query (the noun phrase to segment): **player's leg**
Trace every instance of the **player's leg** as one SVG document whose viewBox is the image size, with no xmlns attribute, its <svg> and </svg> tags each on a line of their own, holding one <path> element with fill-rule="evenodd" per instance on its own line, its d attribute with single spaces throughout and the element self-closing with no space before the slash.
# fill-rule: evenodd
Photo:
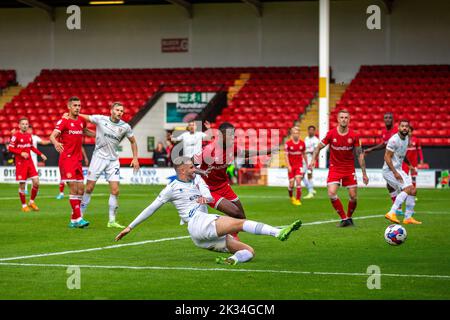
<svg viewBox="0 0 450 320">
<path fill-rule="evenodd" d="M 339 216 L 340 216 L 341 220 L 340 224 L 338 224 L 338 226 L 343 227 L 350 225 L 351 224 L 347 221 L 347 216 L 345 211 L 344 210 L 342 203 L 337 194 L 338 188 L 339 190 L 340 182 L 338 181 L 329 181 L 328 183 L 328 196 L 334 209 L 335 209 Z M 329 180 L 330 180 L 330 175 L 328 179 Z"/>
<path fill-rule="evenodd" d="M 226 247 L 230 253 L 234 254 L 228 258 L 222 257 L 216 258 L 216 263 L 230 265 L 235 265 L 239 263 L 244 263 L 249 261 L 255 256 L 255 252 L 253 248 L 248 245 L 229 236 L 226 236 Z"/>
<path fill-rule="evenodd" d="M 392 187 L 387 182 L 386 186 L 391 198 L 393 204 L 394 204 L 397 196 L 398 196 L 399 192 L 399 190 Z M 402 207 L 400 206 L 401 207 L 397 208 L 395 213 L 398 215 L 403 215 Z"/>
<path fill-rule="evenodd" d="M 296 191 L 296 200 L 295 205 L 301 205 L 301 201 L 302 189 L 301 182 L 303 178 L 303 175 L 300 171 L 300 174 L 295 177 Z"/>
<path fill-rule="evenodd" d="M 28 179 L 25 183 L 24 191 L 25 195 L 28 195 L 28 186 L 29 182 Z"/>
<path fill-rule="evenodd" d="M 35 202 L 35 200 L 37 196 L 39 188 L 39 180 L 38 176 L 36 176 L 31 178 L 32 184 L 31 194 L 29 203 L 29 207 L 33 210 L 35 211 L 39 211 L 39 209 Z"/>
<path fill-rule="evenodd" d="M 59 200 L 64 198 L 64 193 L 65 183 L 62 181 L 60 181 L 59 186 L 59 193 L 56 198 L 57 199 Z"/>
<path fill-rule="evenodd" d="M 86 187 L 85 191 L 82 197 L 81 208 L 82 213 L 85 213 L 89 204 L 91 200 L 91 196 L 95 188 L 96 182 L 102 173 L 106 171 L 107 167 L 110 163 L 110 161 L 102 159 L 97 157 L 93 157 L 88 170 L 87 180 Z M 107 180 L 110 181 L 109 177 L 110 177 L 107 171 Z"/>
<path fill-rule="evenodd" d="M 88 181 L 87 179 L 85 190 L 82 196 L 80 206 L 82 214 L 84 214 L 87 210 L 87 208 L 91 200 L 91 197 L 94 190 L 96 184 L 96 180 L 90 180 L 92 176 L 88 176 Z"/>
<path fill-rule="evenodd" d="M 116 219 L 117 212 L 119 205 L 118 207 L 119 186 L 119 181 L 109 181 L 110 189 L 110 195 L 108 203 L 109 209 L 109 220 L 107 226 L 107 227 L 112 228 L 120 228 L 122 229 L 126 227 L 121 225 L 116 221 Z"/>
<path fill-rule="evenodd" d="M 354 225 L 352 218 L 354 212 L 357 206 L 357 187 L 355 186 L 348 188 L 349 199 L 348 206 L 347 215 L 348 221 L 352 224 L 350 225 Z"/>
<path fill-rule="evenodd" d="M 293 197 L 293 193 L 294 183 L 295 185 L 294 177 L 290 178 L 289 176 L 288 185 L 288 191 L 289 197 L 291 201 L 292 204 L 296 203 L 295 202 L 295 198 Z"/>
<path fill-rule="evenodd" d="M 314 188 L 313 176 L 313 172 L 312 170 L 308 170 L 307 173 L 309 185 L 310 188 L 309 191 L 310 192 L 314 195 L 316 194 L 316 192 Z"/>
<path fill-rule="evenodd" d="M 19 196 L 22 206 L 22 211 L 25 212 L 29 212 L 30 210 L 30 208 L 28 207 L 26 202 L 25 187 L 26 182 L 24 181 L 20 181 L 19 184 L 19 188 L 18 193 L 19 191 Z"/>
<path fill-rule="evenodd" d="M 406 205 L 405 216 L 403 222 L 405 224 L 422 224 L 422 222 L 418 221 L 412 217 L 414 213 L 415 203 L 415 198 L 417 191 L 415 187 L 411 184 L 411 185 L 405 188 L 404 190 L 408 195 L 405 201 Z"/>
<path fill-rule="evenodd" d="M 272 236 L 277 238 L 282 241 L 287 240 L 291 232 L 297 230 L 301 226 L 301 222 L 299 219 L 292 224 L 282 229 L 277 228 L 263 223 L 249 220 L 241 219 L 237 219 L 225 216 L 220 216 L 215 220 L 216 232 L 219 237 L 226 235 L 242 231 L 250 233 L 257 235 L 263 235 Z"/>
<path fill-rule="evenodd" d="M 398 181 L 395 177 L 391 170 L 383 170 L 383 177 L 391 188 L 395 189 L 399 191 L 394 203 L 389 211 L 385 216 L 389 221 L 396 223 L 400 223 L 397 217 L 396 212 L 402 205 L 406 200 L 408 196 L 409 186 L 412 186 L 412 183 L 410 181 L 410 177 L 402 171 L 398 171 L 402 178 L 403 182 Z"/>
</svg>

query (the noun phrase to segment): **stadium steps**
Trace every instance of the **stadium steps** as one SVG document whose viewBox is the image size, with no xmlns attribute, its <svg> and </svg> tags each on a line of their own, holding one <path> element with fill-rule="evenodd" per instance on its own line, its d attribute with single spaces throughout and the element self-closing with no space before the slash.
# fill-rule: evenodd
<svg viewBox="0 0 450 320">
<path fill-rule="evenodd" d="M 241 73 L 240 76 L 240 78 L 235 80 L 234 86 L 229 87 L 227 97 L 229 103 L 233 98 L 244 86 L 249 79 L 250 79 L 251 75 L 250 73 Z"/>
<path fill-rule="evenodd" d="M 12 101 L 13 98 L 18 95 L 23 88 L 22 86 L 11 86 L 3 90 L 2 94 L 0 96 L 0 110 L 3 109 L 6 104 Z"/>
<path fill-rule="evenodd" d="M 330 113 L 335 109 L 336 105 L 336 103 L 340 100 L 342 96 L 345 92 L 349 85 L 347 84 L 330 84 L 330 92 L 329 107 Z"/>
<path fill-rule="evenodd" d="M 318 128 L 319 120 L 318 111 L 319 113 L 318 99 L 314 99 L 301 120 L 298 126 L 300 129 L 300 136 L 303 141 L 306 136 L 307 136 L 307 130 L 308 126 L 312 125 Z"/>
</svg>

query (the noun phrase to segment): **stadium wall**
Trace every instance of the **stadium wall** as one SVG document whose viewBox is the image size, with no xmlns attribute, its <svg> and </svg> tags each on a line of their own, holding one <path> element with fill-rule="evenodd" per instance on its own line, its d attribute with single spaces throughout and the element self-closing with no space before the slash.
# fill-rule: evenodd
<svg viewBox="0 0 450 320">
<path fill-rule="evenodd" d="M 194 18 L 190 20 L 181 8 L 171 5 L 137 6 L 82 7 L 81 18 L 81 30 L 68 30 L 66 26 L 67 15 L 64 8 L 56 8 L 56 21 L 52 23 L 44 11 L 37 9 L 0 9 L 0 29 L 2 36 L 2 47 L 0 51 L 0 68 L 12 68 L 18 70 L 18 79 L 21 84 L 27 84 L 44 68 L 90 68 L 248 66 L 318 65 L 318 1 L 298 1 L 300 2 L 265 3 L 263 17 L 259 19 L 251 7 L 243 3 L 194 5 Z M 450 64 L 450 42 L 446 41 L 450 27 L 450 0 L 396 0 L 390 16 L 381 0 L 331 1 L 331 25 L 330 62 L 337 82 L 349 82 L 361 64 Z M 189 38 L 190 50 L 186 53 L 161 53 L 161 38 Z M 380 30 L 368 30 L 366 26 L 366 8 L 373 4 L 379 5 L 382 13 Z"/>
</svg>

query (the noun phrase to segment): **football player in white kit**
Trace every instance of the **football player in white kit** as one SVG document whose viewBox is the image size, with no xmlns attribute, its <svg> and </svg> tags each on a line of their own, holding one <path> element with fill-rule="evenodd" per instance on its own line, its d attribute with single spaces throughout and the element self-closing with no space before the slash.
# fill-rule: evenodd
<svg viewBox="0 0 450 320">
<path fill-rule="evenodd" d="M 120 163 L 118 157 L 117 149 L 122 139 L 126 136 L 131 144 L 133 159 L 130 165 L 133 167 L 135 172 L 139 170 L 138 154 L 137 143 L 130 125 L 121 119 L 124 113 L 124 106 L 119 102 L 114 102 L 111 106 L 111 116 L 97 115 L 91 115 L 79 114 L 79 116 L 96 125 L 96 141 L 95 146 L 88 172 L 85 192 L 82 199 L 81 206 L 81 212 L 84 214 L 91 199 L 91 195 L 94 189 L 96 182 L 101 174 L 105 173 L 106 179 L 109 183 L 110 187 L 109 208 L 109 221 L 106 227 L 125 228 L 115 220 L 118 207 L 119 184 L 120 176 Z"/>
<path fill-rule="evenodd" d="M 192 240 L 197 247 L 220 252 L 229 252 L 233 254 L 229 258 L 219 257 L 215 261 L 220 264 L 233 265 L 246 262 L 252 259 L 254 255 L 254 249 L 248 245 L 234 238 L 230 234 L 242 231 L 260 235 L 266 235 L 275 237 L 282 241 L 287 240 L 291 232 L 299 229 L 301 225 L 300 219 L 282 229 L 258 222 L 213 214 L 208 214 L 207 203 L 213 201 L 209 188 L 201 177 L 195 174 L 196 169 L 190 157 L 177 157 L 173 162 L 178 179 L 172 181 L 162 190 L 158 196 L 148 207 L 144 209 L 131 224 L 116 236 L 116 242 L 122 238 L 138 225 L 155 213 L 165 203 L 172 202 L 177 210 L 180 217 L 188 226 L 188 231 Z"/>
<path fill-rule="evenodd" d="M 303 171 L 308 173 L 304 176 L 303 181 L 304 185 L 308 188 L 308 194 L 303 199 L 309 199 L 313 198 L 316 193 L 314 189 L 313 182 L 313 169 L 309 169 L 308 166 L 311 161 L 313 157 L 313 153 L 315 149 L 319 144 L 320 140 L 315 136 L 316 130 L 315 126 L 311 125 L 308 128 L 308 136 L 304 140 L 305 145 L 306 159 L 304 159 L 304 166 Z"/>
<path fill-rule="evenodd" d="M 403 119 L 399 124 L 399 128 L 398 133 L 393 135 L 389 140 L 387 144 L 384 158 L 385 160 L 383 167 L 383 178 L 385 179 L 389 186 L 398 191 L 398 195 L 393 205 L 390 210 L 385 216 L 389 221 L 396 223 L 400 223 L 396 215 L 396 211 L 406 200 L 406 207 L 405 216 L 403 220 L 403 224 L 421 224 L 421 222 L 416 220 L 412 217 L 414 213 L 416 190 L 412 183 L 411 177 L 402 170 L 402 164 L 404 160 L 408 165 L 409 163 L 405 157 L 409 142 L 409 121 Z"/>
<path fill-rule="evenodd" d="M 202 140 L 208 140 L 208 135 L 201 131 L 197 131 L 197 125 L 195 121 L 189 121 L 186 129 L 187 131 L 176 137 L 171 137 L 171 142 L 178 142 L 182 141 L 183 155 L 187 157 L 191 157 L 202 152 Z M 210 129 L 210 123 L 207 121 L 204 122 L 206 129 Z"/>
</svg>

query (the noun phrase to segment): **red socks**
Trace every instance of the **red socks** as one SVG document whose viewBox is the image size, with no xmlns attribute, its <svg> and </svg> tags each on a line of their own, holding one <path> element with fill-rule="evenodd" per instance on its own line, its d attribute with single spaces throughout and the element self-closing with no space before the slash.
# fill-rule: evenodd
<svg viewBox="0 0 450 320">
<path fill-rule="evenodd" d="M 357 204 L 356 198 L 354 201 L 350 200 L 349 199 L 348 206 L 347 217 L 350 218 L 351 218 L 356 208 Z"/>
<path fill-rule="evenodd" d="M 32 187 L 31 192 L 30 200 L 33 201 L 34 201 L 35 197 L 36 198 L 38 191 L 39 187 Z"/>
<path fill-rule="evenodd" d="M 81 212 L 80 207 L 81 199 L 76 195 L 70 195 L 69 199 L 72 209 L 71 221 L 72 220 L 78 220 L 80 217 L 81 219 Z"/>
<path fill-rule="evenodd" d="M 25 193 L 19 189 L 19 195 L 22 205 L 22 206 L 26 205 L 26 200 Z"/>
<path fill-rule="evenodd" d="M 302 191 L 301 192 L 301 187 L 297 187 L 296 190 L 296 199 L 299 200 L 300 200 Z"/>
<path fill-rule="evenodd" d="M 332 204 L 332 205 L 338 214 L 341 218 L 341 219 L 345 219 L 347 218 L 342 203 L 338 197 L 334 198 L 336 199 L 330 199 Z"/>
<path fill-rule="evenodd" d="M 61 193 L 65 192 L 64 191 L 64 189 L 65 185 L 64 182 L 60 182 L 59 187 L 60 194 Z"/>
</svg>

